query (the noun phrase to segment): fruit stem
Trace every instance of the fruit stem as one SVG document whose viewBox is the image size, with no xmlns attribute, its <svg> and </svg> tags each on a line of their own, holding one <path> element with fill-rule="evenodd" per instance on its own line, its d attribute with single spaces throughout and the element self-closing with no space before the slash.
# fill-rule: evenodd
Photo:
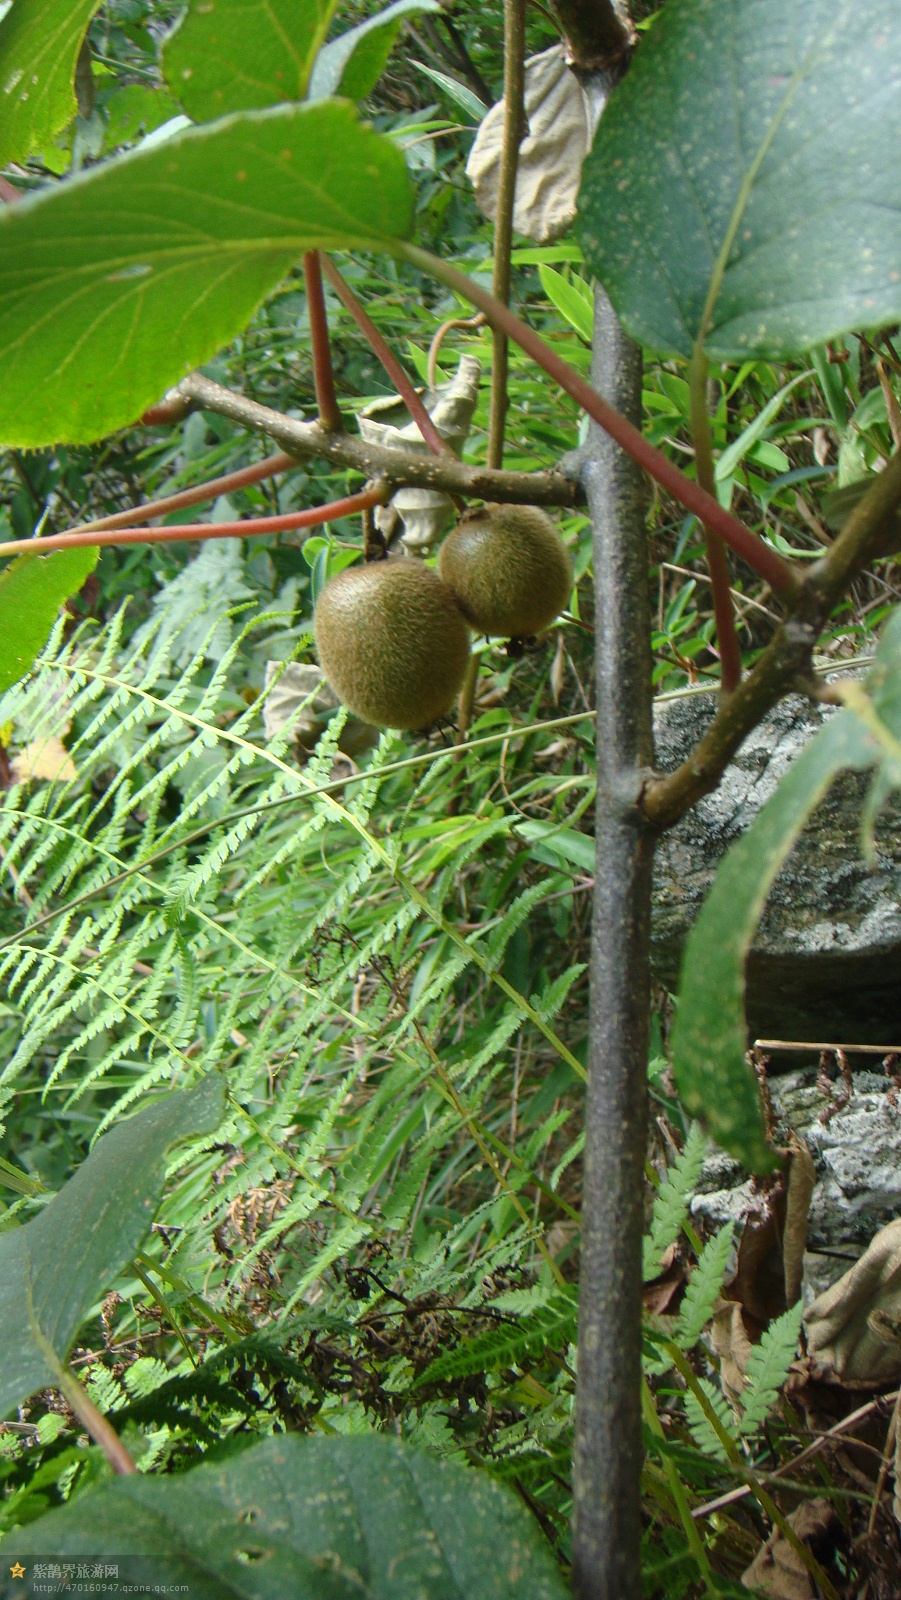
<svg viewBox="0 0 901 1600">
<path fill-rule="evenodd" d="M 499 302 L 508 305 L 510 297 L 513 218 L 519 151 L 525 120 L 524 95 L 525 0 L 504 0 L 504 128 L 497 194 L 494 245 L 493 292 Z M 500 326 L 493 329 L 493 356 L 487 460 L 488 467 L 499 468 L 503 465 L 505 424 L 507 411 L 508 335 Z"/>
<path fill-rule="evenodd" d="M 344 428 L 343 418 L 338 405 L 335 389 L 326 309 L 323 291 L 319 254 L 316 250 L 305 253 L 304 269 L 313 360 L 314 378 L 319 420 L 323 428 L 330 432 L 341 432 Z"/>
<path fill-rule="evenodd" d="M 708 570 L 710 575 L 717 639 L 721 668 L 721 694 L 731 694 L 741 681 L 742 671 L 741 651 L 736 629 L 727 552 L 722 535 L 705 519 L 704 524 Z M 703 347 L 696 345 L 689 368 L 689 384 L 692 438 L 695 451 L 696 474 L 699 485 L 711 498 L 715 498 L 716 488 L 707 401 L 708 362 Z"/>
</svg>

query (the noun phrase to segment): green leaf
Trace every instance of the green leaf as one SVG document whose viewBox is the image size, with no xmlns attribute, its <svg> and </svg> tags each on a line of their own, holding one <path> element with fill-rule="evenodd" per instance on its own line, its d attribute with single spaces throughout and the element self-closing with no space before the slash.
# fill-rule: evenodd
<svg viewBox="0 0 901 1600">
<path fill-rule="evenodd" d="M 595 869 L 595 843 L 593 837 L 573 829 L 537 820 L 528 820 L 517 824 L 515 831 L 533 846 L 532 853 L 536 858 L 556 866 L 562 863 L 574 865 L 584 872 L 593 873 Z"/>
<path fill-rule="evenodd" d="M 743 0 L 740 5 L 714 0 L 669 0 L 603 115 L 583 173 L 577 232 L 589 265 L 601 280 L 633 337 L 652 348 L 690 355 L 697 340 L 719 361 L 755 353 L 777 357 L 807 348 L 854 327 L 876 327 L 901 318 L 901 167 L 895 157 L 901 135 L 901 25 L 896 0 Z"/>
<path fill-rule="evenodd" d="M 292 1435 L 274 1437 L 224 1464 L 210 1463 L 177 1477 L 134 1475 L 105 1486 L 17 1531 L 15 1560 L 28 1561 L 53 1553 L 54 1559 L 118 1560 L 120 1581 L 186 1584 L 197 1600 L 282 1600 L 291 1594 L 307 1600 L 513 1600 L 564 1600 L 568 1590 L 533 1519 L 513 1494 L 486 1474 L 434 1459 L 394 1439 L 375 1436 L 304 1438 Z"/>
<path fill-rule="evenodd" d="M 594 312 L 593 295 L 590 285 L 579 279 L 569 280 L 549 266 L 540 263 L 539 275 L 542 286 L 549 299 L 564 318 L 586 342 L 590 343 L 593 336 L 593 322 Z"/>
<path fill-rule="evenodd" d="M 183 21 L 168 39 L 163 51 L 163 73 L 169 88 L 195 122 L 209 121 L 227 112 L 255 109 L 304 99 L 317 52 L 323 42 L 339 0 L 191 0 Z"/>
<path fill-rule="evenodd" d="M 48 638 L 64 601 L 80 589 L 97 562 L 99 551 L 97 547 L 82 547 L 41 555 L 23 554 L 0 572 L 0 693 L 4 692 L 26 674 Z"/>
<path fill-rule="evenodd" d="M 402 151 L 359 123 L 352 107 L 341 101 L 280 108 L 240 115 L 110 161 L 44 194 L 4 209 L 0 217 L 0 441 L 28 446 L 95 439 L 131 421 L 172 384 L 231 340 L 302 253 L 313 248 L 385 248 L 391 238 L 409 233 L 413 203 Z"/>
<path fill-rule="evenodd" d="M 327 44 L 319 52 L 313 70 L 308 91 L 310 101 L 340 94 L 354 101 L 362 100 L 372 90 L 382 73 L 406 15 L 419 12 L 439 12 L 441 8 L 434 0 L 394 0 L 393 4 Z"/>
<path fill-rule="evenodd" d="M 488 108 L 482 102 L 468 87 L 449 75 L 432 68 L 421 62 L 411 59 L 409 64 L 415 67 L 446 93 L 445 94 L 475 122 L 480 122 L 484 117 Z"/>
<path fill-rule="evenodd" d="M 774 420 L 791 391 L 811 376 L 810 371 L 805 371 L 794 378 L 780 389 L 767 403 L 753 420 L 723 452 L 716 462 L 715 475 L 717 481 L 724 481 L 734 474 L 744 457 L 759 440 Z"/>
<path fill-rule="evenodd" d="M 824 726 L 789 769 L 779 786 L 745 834 L 727 852 L 685 946 L 678 1011 L 672 1037 L 673 1069 L 682 1102 L 691 1115 L 702 1118 L 716 1141 L 753 1171 L 771 1171 L 775 1160 L 766 1138 L 756 1077 L 745 1059 L 746 1035 L 744 1012 L 745 960 L 771 885 L 810 814 L 842 768 L 871 765 L 875 749 L 858 719 L 849 711 L 841 711 Z"/>
<path fill-rule="evenodd" d="M 214 1131 L 223 1114 L 222 1082 L 209 1077 L 195 1088 L 166 1095 L 134 1117 L 120 1122 L 100 1140 L 79 1169 L 38 1215 L 23 1226 L 0 1235 L 0 1416 L 41 1387 L 58 1381 L 46 1347 L 62 1362 L 81 1324 L 103 1291 L 132 1257 L 147 1231 L 164 1183 L 166 1150 L 179 1138 Z"/>
<path fill-rule="evenodd" d="M 729 1461 L 728 1454 L 716 1430 L 707 1416 L 695 1393 L 688 1389 L 684 1396 L 685 1413 L 693 1439 L 700 1450 L 706 1455 L 723 1462 Z M 709 1379 L 700 1376 L 697 1382 L 727 1434 L 735 1438 L 735 1422 L 726 1400 Z"/>
<path fill-rule="evenodd" d="M 165 91 L 138 84 L 128 84 L 110 94 L 104 104 L 107 121 L 104 144 L 106 151 L 127 143 L 141 133 L 150 134 L 179 114 L 179 106 Z"/>
<path fill-rule="evenodd" d="M 100 5 L 98 0 L 16 0 L 0 24 L 0 167 L 29 155 L 49 141 L 72 119 L 76 109 L 74 85 L 75 67 L 83 39 L 91 18 Z"/>
</svg>

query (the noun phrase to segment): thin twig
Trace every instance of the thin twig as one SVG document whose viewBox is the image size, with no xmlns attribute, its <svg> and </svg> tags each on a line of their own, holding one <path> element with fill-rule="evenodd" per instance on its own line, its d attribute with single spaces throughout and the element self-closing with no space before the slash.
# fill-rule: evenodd
<svg viewBox="0 0 901 1600">
<path fill-rule="evenodd" d="M 353 515 L 385 501 L 388 491 L 383 483 L 361 493 L 321 506 L 273 517 L 218 523 L 185 524 L 159 528 L 123 528 L 105 531 L 80 531 L 0 543 L 0 556 L 47 553 L 68 548 L 210 540 L 262 535 L 304 527 L 318 526 L 327 521 Z"/>
<path fill-rule="evenodd" d="M 127 1449 L 106 1418 L 100 1412 L 78 1380 L 66 1367 L 40 1325 L 35 1312 L 32 1285 L 29 1277 L 26 1292 L 26 1306 L 31 1335 L 42 1354 L 56 1386 L 63 1394 L 75 1416 L 102 1451 L 117 1475 L 130 1475 L 138 1471 Z"/>
<path fill-rule="evenodd" d="M 525 0 L 504 0 L 504 126 L 497 194 L 494 243 L 493 293 L 506 306 L 510 300 L 512 235 L 519 148 L 523 136 L 525 115 L 524 96 Z M 487 459 L 489 467 L 500 468 L 503 463 L 504 439 L 507 404 L 508 336 L 501 327 L 493 328 L 493 357 Z"/>
<path fill-rule="evenodd" d="M 752 669 L 722 707 L 687 761 L 672 773 L 648 782 L 641 801 L 646 816 L 658 827 L 668 828 L 705 794 L 713 790 L 746 736 L 777 701 L 804 677 L 824 623 L 854 577 L 881 553 L 896 508 L 901 502 L 901 451 L 896 453 L 849 516 L 835 542 L 803 579 L 791 611 Z"/>
<path fill-rule="evenodd" d="M 493 105 L 493 98 L 491 89 L 471 58 L 464 42 L 451 17 L 445 12 L 440 12 L 440 21 L 447 33 L 456 54 L 458 68 L 465 77 L 476 95 L 488 109 Z M 423 19 L 427 24 L 430 19 Z"/>
<path fill-rule="evenodd" d="M 760 602 L 739 590 L 732 588 L 731 592 L 733 599 L 740 602 L 744 605 L 759 611 L 771 621 L 778 625 L 781 619 Z M 674 563 L 664 561 L 659 564 L 662 569 L 683 575 L 695 581 L 706 583 L 712 583 L 710 573 L 699 573 Z"/>
<path fill-rule="evenodd" d="M 338 404 L 335 389 L 327 317 L 323 292 L 319 253 L 314 250 L 304 255 L 304 269 L 313 360 L 314 380 L 320 424 L 331 433 L 343 431 L 344 423 Z"/>
<path fill-rule="evenodd" d="M 73 1375 L 64 1368 L 60 1367 L 56 1381 L 75 1416 L 102 1451 L 116 1475 L 130 1475 L 138 1472 L 134 1462 L 126 1447 L 104 1415 L 98 1409 L 85 1390 Z"/>
<path fill-rule="evenodd" d="M 349 286 L 327 256 L 322 256 L 322 269 L 341 301 L 363 333 L 407 407 L 425 442 L 437 457 L 453 453 L 438 431 L 432 419 L 399 362 Z"/>
<path fill-rule="evenodd" d="M 867 1527 L 867 1536 L 872 1537 L 886 1480 L 893 1452 L 895 1448 L 901 1408 L 901 1391 L 899 1391 L 891 1416 L 873 1499 Z"/>
<path fill-rule="evenodd" d="M 863 1420 L 892 1401 L 897 1401 L 901 1393 L 900 1389 L 896 1394 L 880 1397 L 863 1405 L 831 1427 L 789 1462 L 785 1463 L 770 1474 L 770 1480 L 778 1479 L 794 1472 L 856 1423 Z M 745 1483 L 693 1509 L 692 1517 L 699 1520 L 748 1496 L 752 1492 L 750 1486 Z"/>
<path fill-rule="evenodd" d="M 884 1056 L 901 1052 L 901 1045 L 882 1045 L 848 1044 L 756 1039 L 753 1044 L 753 1048 L 768 1051 L 836 1052 L 841 1051 L 848 1053 L 869 1054 Z"/>
</svg>

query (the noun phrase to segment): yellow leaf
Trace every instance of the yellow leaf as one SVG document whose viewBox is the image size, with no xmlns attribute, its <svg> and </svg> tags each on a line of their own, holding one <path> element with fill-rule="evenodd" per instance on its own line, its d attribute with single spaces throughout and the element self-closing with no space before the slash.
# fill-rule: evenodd
<svg viewBox="0 0 901 1600">
<path fill-rule="evenodd" d="M 33 779 L 70 782 L 77 778 L 77 770 L 66 748 L 58 738 L 52 736 L 26 746 L 15 757 L 12 763 L 13 773 L 17 782 L 24 782 Z"/>
</svg>

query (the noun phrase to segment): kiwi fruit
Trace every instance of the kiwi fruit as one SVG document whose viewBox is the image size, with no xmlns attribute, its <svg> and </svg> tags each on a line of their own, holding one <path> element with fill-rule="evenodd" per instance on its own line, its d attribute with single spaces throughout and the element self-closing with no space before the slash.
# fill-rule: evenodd
<svg viewBox="0 0 901 1600">
<path fill-rule="evenodd" d="M 569 601 L 573 580 L 572 563 L 555 524 L 542 509 L 530 506 L 498 505 L 466 512 L 441 547 L 440 572 L 467 621 L 479 633 L 508 638 L 526 638 L 545 630 Z"/>
<path fill-rule="evenodd" d="M 329 580 L 319 598 L 314 615 L 314 633 L 320 664 L 331 687 L 352 713 L 377 726 L 414 730 L 424 729 L 449 709 L 462 686 L 470 655 L 469 631 L 451 593 L 436 571 L 411 558 L 395 558 L 347 568 Z"/>
</svg>

